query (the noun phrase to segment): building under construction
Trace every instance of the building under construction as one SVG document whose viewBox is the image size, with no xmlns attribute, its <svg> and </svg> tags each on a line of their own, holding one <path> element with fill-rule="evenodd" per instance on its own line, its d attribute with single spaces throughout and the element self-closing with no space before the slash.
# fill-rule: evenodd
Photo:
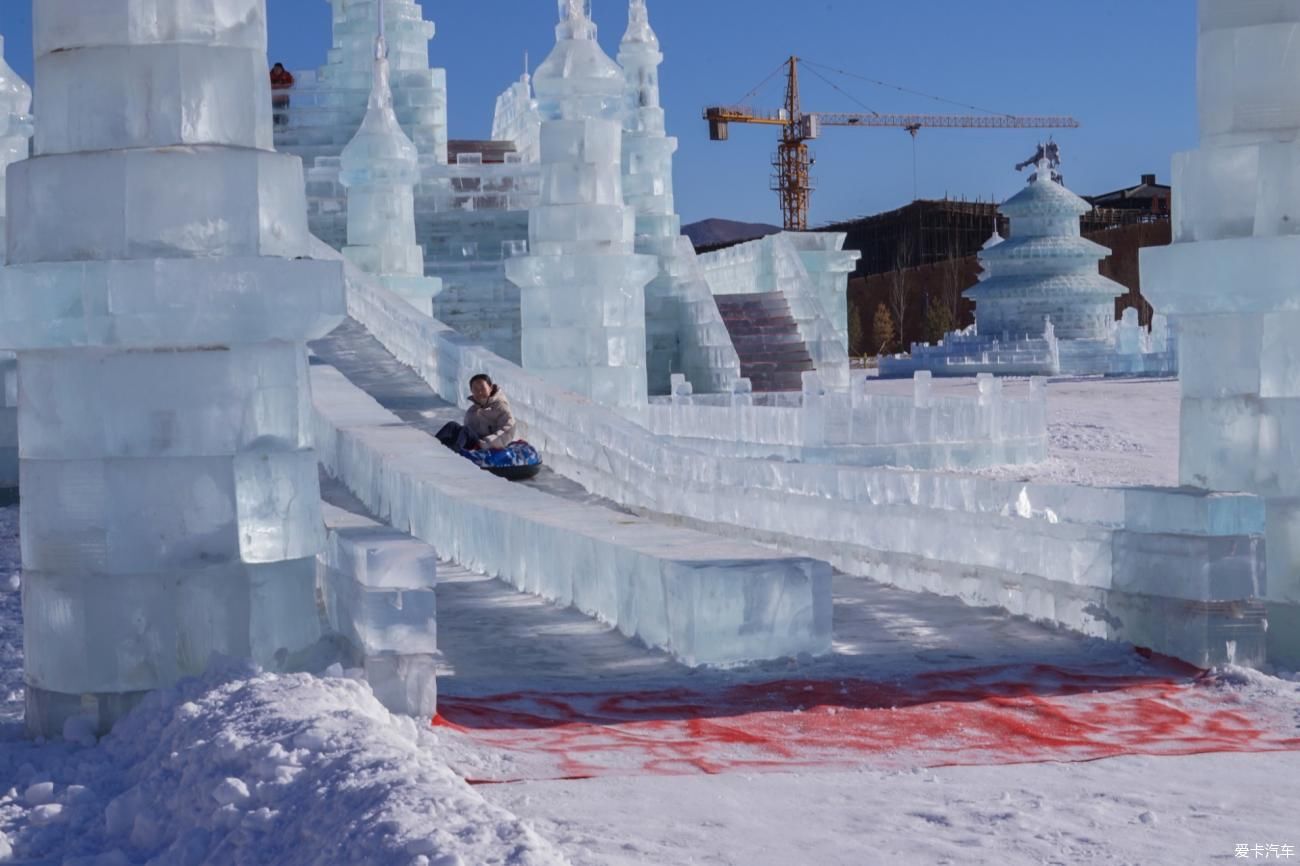
<svg viewBox="0 0 1300 866">
<path fill-rule="evenodd" d="M 998 214 L 998 204 L 993 202 L 945 199 L 915 201 L 894 211 L 828 225 L 818 230 L 847 233 L 846 248 L 858 250 L 862 253 L 855 275 L 864 277 L 891 271 L 899 267 L 910 268 L 975 255 L 994 232 L 996 219 L 998 233 L 1004 236 L 1008 234 L 1008 221 Z M 1089 235 L 1137 224 L 1169 223 L 1169 187 L 1155 184 L 1153 176 L 1146 175 L 1140 187 L 1085 199 L 1099 206 L 1081 219 L 1084 234 Z M 1142 193 L 1120 197 L 1140 188 Z"/>
</svg>

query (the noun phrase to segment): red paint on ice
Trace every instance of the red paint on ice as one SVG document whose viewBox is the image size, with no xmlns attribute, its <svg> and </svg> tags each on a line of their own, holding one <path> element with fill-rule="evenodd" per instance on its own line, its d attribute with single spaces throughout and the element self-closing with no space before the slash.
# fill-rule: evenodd
<svg viewBox="0 0 1300 866">
<path fill-rule="evenodd" d="M 455 731 L 486 749 L 510 756 L 510 771 L 474 781 L 486 783 L 531 779 L 571 779 L 613 775 L 782 771 L 802 768 L 903 767 L 1090 760 L 1128 754 L 1173 755 L 1222 751 L 1300 750 L 1292 721 L 1251 717 L 1231 691 L 1216 688 L 1193 668 L 1158 658 L 1147 673 L 1128 676 L 1042 665 L 989 667 L 926 673 L 890 683 L 863 680 L 789 681 L 739 684 L 715 693 L 673 689 L 627 693 L 523 692 L 474 698 L 442 697 L 434 725 Z"/>
</svg>

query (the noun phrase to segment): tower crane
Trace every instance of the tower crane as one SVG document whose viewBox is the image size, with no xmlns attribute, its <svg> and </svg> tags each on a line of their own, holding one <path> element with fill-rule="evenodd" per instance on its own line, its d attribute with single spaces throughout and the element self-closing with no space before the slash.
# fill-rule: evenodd
<svg viewBox="0 0 1300 866">
<path fill-rule="evenodd" d="M 810 195 L 813 189 L 810 173 L 812 161 L 807 142 L 818 138 L 822 127 L 879 127 L 903 129 L 915 137 L 921 128 L 976 129 L 1046 129 L 1079 128 L 1079 121 L 1067 116 L 1023 116 L 999 114 L 967 115 L 848 113 L 805 112 L 801 106 L 799 83 L 799 57 L 792 56 L 783 64 L 786 74 L 785 108 L 775 111 L 756 110 L 745 106 L 716 106 L 705 108 L 703 116 L 709 125 L 710 140 L 727 141 L 730 123 L 758 124 L 782 127 L 782 136 L 773 163 L 775 171 L 772 189 L 779 193 L 784 227 L 788 231 L 807 231 Z"/>
</svg>

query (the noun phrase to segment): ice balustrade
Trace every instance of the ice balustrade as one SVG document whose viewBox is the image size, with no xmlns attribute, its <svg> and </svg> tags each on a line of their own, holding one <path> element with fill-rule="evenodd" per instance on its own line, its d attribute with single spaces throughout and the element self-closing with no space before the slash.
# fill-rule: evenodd
<svg viewBox="0 0 1300 866">
<path fill-rule="evenodd" d="M 830 651 L 832 575 L 824 561 L 772 552 L 759 546 L 651 523 L 595 504 L 572 502 L 492 477 L 444 447 L 425 433 L 406 426 L 330 367 L 313 367 L 317 439 L 323 466 L 392 526 L 436 545 L 442 555 L 475 570 L 507 580 L 517 588 L 596 617 L 652 647 L 662 648 L 688 665 L 720 665 Z"/>
<path fill-rule="evenodd" d="M 1244 664 L 1262 660 L 1263 621 L 1252 601 L 1261 591 L 1263 503 L 1254 496 L 1140 488 L 1113 489 L 1011 482 L 972 475 L 733 458 L 674 445 L 628 419 L 538 379 L 430 318 L 418 316 L 357 272 L 349 270 L 349 311 L 401 361 L 414 369 L 442 398 L 463 403 L 464 381 L 481 370 L 506 384 L 528 435 L 555 469 L 605 498 L 714 529 L 777 542 L 900 586 L 954 595 L 976 604 L 993 604 L 1100 636 L 1144 643 L 1198 662 L 1233 658 Z"/>
<path fill-rule="evenodd" d="M 838 330 L 837 322 L 847 319 L 827 308 L 824 288 L 819 291 L 818 284 L 811 275 L 800 252 L 800 247 L 839 245 L 843 243 L 845 235 L 835 234 L 825 240 L 796 239 L 796 235 L 785 232 L 699 256 L 699 261 L 714 295 L 749 294 L 779 292 L 785 297 L 816 369 L 827 387 L 836 390 L 844 390 L 848 388 L 849 368 L 846 337 Z M 847 269 L 841 273 L 846 288 L 835 301 L 835 305 L 847 305 Z"/>
<path fill-rule="evenodd" d="M 436 589 L 437 555 L 432 547 L 392 528 L 328 504 L 321 505 L 327 533 L 324 549 L 317 558 L 317 582 L 330 628 L 349 642 L 349 663 L 362 668 L 377 699 L 391 712 L 427 718 L 436 713 L 437 621 Z"/>
<path fill-rule="evenodd" d="M 899 466 L 927 469 L 956 469 L 1039 462 L 1047 457 L 1046 389 L 1043 380 L 1032 380 L 1026 398 L 1004 398 L 1001 380 L 981 376 L 978 397 L 932 397 L 928 372 L 917 374 L 913 397 L 868 393 L 866 373 L 854 373 L 849 393 L 826 392 L 817 373 L 805 373 L 803 393 L 754 395 L 743 389 L 727 395 L 695 395 L 683 376 L 673 375 L 673 396 L 655 399 L 641 412 L 629 413 L 642 427 L 699 451 L 736 456 L 777 457 L 807 462 Z"/>
</svg>

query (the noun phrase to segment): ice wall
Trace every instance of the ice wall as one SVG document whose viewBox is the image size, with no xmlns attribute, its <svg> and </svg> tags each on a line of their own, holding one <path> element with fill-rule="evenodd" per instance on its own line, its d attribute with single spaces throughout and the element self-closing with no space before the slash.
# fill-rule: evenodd
<svg viewBox="0 0 1300 866">
<path fill-rule="evenodd" d="M 1293 48 L 1300 37 L 1300 3 L 1293 0 L 1200 0 L 1199 11 L 1198 83 L 1201 147 L 1174 157 L 1174 245 L 1142 251 L 1143 292 L 1175 321 L 1182 350 L 1181 482 L 1207 489 L 1252 491 L 1267 498 L 1267 587 L 1270 658 L 1283 665 L 1300 665 L 1300 339 L 1300 293 L 1295 276 L 1300 267 L 1300 220 L 1295 219 L 1300 190 L 1300 57 Z"/>
<path fill-rule="evenodd" d="M 617 56 L 625 77 L 622 160 L 622 177 L 625 201 L 636 213 L 636 252 L 659 258 L 659 273 L 646 287 L 647 374 L 650 393 L 668 394 L 671 374 L 685 374 L 699 392 L 726 392 L 740 375 L 740 365 L 729 335 L 698 267 L 693 246 L 681 234 L 681 220 L 675 212 L 673 193 L 673 155 L 679 143 L 666 134 L 665 113 L 660 103 L 659 68 L 664 59 L 657 36 L 651 26 L 646 0 L 630 0 L 628 25 Z"/>
<path fill-rule="evenodd" d="M 319 636 L 314 594 L 315 558 L 323 540 L 304 340 L 324 334 L 342 319 L 344 300 L 340 263 L 303 261 L 311 249 L 299 159 L 273 152 L 264 0 L 42 0 L 33 7 L 38 129 L 35 157 L 10 168 L 9 202 L 24 217 L 10 226 L 9 265 L 0 298 L 0 345 L 19 350 L 23 382 L 20 403 L 24 633 L 28 729 L 55 735 L 68 715 L 89 714 L 105 728 L 146 692 L 202 670 L 213 653 L 249 658 L 272 669 L 288 668 Z"/>
<path fill-rule="evenodd" d="M 414 188 L 420 179 L 418 152 L 401 128 L 394 114 L 386 40 L 382 32 L 375 40 L 371 92 L 367 114 L 356 134 L 342 152 L 340 181 L 347 190 L 348 243 L 343 254 L 361 269 L 376 274 L 387 287 L 422 311 L 430 313 L 433 296 L 442 288 L 439 279 L 424 277 L 424 253 L 416 241 Z"/>
<path fill-rule="evenodd" d="M 563 387 L 607 405 L 638 406 L 647 398 L 645 307 L 644 287 L 659 270 L 655 258 L 634 253 L 635 213 L 624 202 L 621 178 L 622 123 L 624 87 L 623 71 L 596 44 L 596 28 L 580 0 L 561 0 L 556 46 L 537 71 L 535 83 L 543 123 L 541 129 L 542 189 L 540 204 L 530 212 L 529 254 L 506 261 L 506 276 L 521 289 L 521 354 L 524 367 Z"/>
</svg>

